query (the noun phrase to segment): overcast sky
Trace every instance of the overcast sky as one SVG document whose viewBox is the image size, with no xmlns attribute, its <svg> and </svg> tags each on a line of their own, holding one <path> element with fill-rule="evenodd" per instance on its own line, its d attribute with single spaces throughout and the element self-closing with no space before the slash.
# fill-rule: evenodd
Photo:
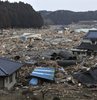
<svg viewBox="0 0 97 100">
<path fill-rule="evenodd" d="M 97 0 L 8 0 L 12 2 L 17 1 L 18 2 L 19 1 L 23 1 L 23 2 L 31 4 L 36 11 L 41 10 L 52 10 L 50 11 L 59 10 L 65 10 L 80 11 L 84 11 L 97 10 Z"/>
</svg>

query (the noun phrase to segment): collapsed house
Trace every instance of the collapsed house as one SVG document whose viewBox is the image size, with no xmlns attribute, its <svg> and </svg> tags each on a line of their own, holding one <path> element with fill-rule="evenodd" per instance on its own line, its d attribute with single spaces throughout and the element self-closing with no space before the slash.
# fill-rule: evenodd
<svg viewBox="0 0 97 100">
<path fill-rule="evenodd" d="M 64 51 L 54 52 L 51 56 L 51 60 L 57 60 L 58 65 L 61 66 L 65 67 L 68 66 L 72 65 L 76 65 L 77 61 L 76 55 L 75 57 L 72 53 L 72 52 L 65 50 Z"/>
<path fill-rule="evenodd" d="M 17 81 L 18 73 L 19 69 L 23 66 L 23 64 L 18 62 L 13 61 L 6 58 L 0 58 L 0 88 L 4 89 L 5 88 L 9 89 L 8 90 L 12 88 L 16 83 Z"/>
<path fill-rule="evenodd" d="M 49 60 L 51 60 L 56 61 L 59 66 L 63 66 L 64 67 L 72 65 L 76 65 L 77 61 L 77 57 L 70 51 L 65 49 L 58 49 L 56 50 L 49 50 L 43 53 L 41 57 L 42 58 Z"/>
<path fill-rule="evenodd" d="M 65 30 L 64 26 L 59 26 L 61 27 L 58 27 L 54 30 L 58 33 L 64 33 L 65 31 Z"/>
<path fill-rule="evenodd" d="M 51 55 L 51 60 L 59 60 L 57 59 L 62 60 L 62 59 L 65 60 L 76 60 L 76 56 L 73 55 L 72 52 L 71 52 L 67 50 L 61 50 L 59 51 L 53 52 Z"/>
<path fill-rule="evenodd" d="M 47 59 L 52 60 L 76 60 L 76 56 L 70 51 L 65 49 L 56 49 L 58 50 L 54 49 L 49 49 L 51 50 L 47 50 L 42 53 L 40 57 L 43 58 L 44 56 L 44 59 L 49 60 Z"/>
<path fill-rule="evenodd" d="M 97 54 L 97 30 L 90 30 L 83 38 L 83 40 L 81 44 L 79 46 L 75 47 L 74 48 L 73 50 L 72 48 L 72 52 L 75 54 L 88 55 L 93 55 Z"/>
<path fill-rule="evenodd" d="M 40 40 L 42 39 L 41 34 L 29 33 L 25 33 L 21 35 L 20 38 L 22 41 L 27 41 L 29 39 L 31 42 L 33 39 Z"/>
<path fill-rule="evenodd" d="M 95 67 L 93 67 L 88 70 L 84 71 L 81 71 L 74 73 L 73 77 L 74 75 L 74 78 L 78 80 L 78 82 L 80 82 L 85 85 L 88 86 L 97 86 L 97 66 Z"/>
</svg>

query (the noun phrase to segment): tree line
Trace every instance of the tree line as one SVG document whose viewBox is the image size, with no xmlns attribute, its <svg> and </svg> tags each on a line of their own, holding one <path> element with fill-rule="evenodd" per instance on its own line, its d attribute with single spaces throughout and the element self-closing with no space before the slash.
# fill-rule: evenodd
<svg viewBox="0 0 97 100">
<path fill-rule="evenodd" d="M 0 28 L 28 28 L 32 27 L 35 28 L 39 28 L 44 24 L 43 21 L 42 17 L 41 17 L 40 13 L 36 12 L 32 7 L 31 5 L 23 3 L 23 2 L 16 3 L 15 1 L 15 3 L 11 3 L 7 1 L 3 2 L 4 1 L 0 1 Z"/>
</svg>

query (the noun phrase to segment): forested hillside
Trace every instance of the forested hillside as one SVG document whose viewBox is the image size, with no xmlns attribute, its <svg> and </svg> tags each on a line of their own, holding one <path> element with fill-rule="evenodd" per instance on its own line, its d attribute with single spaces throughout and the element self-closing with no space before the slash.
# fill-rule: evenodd
<svg viewBox="0 0 97 100">
<path fill-rule="evenodd" d="M 20 28 L 31 28 L 29 27 L 40 28 L 43 24 L 43 20 L 40 14 L 33 9 L 32 6 L 31 6 L 28 4 L 24 4 L 23 2 L 15 3 L 11 3 L 7 1 L 6 2 L 0 1 L 0 28 L 15 28 L 13 27 Z"/>
<path fill-rule="evenodd" d="M 40 11 L 40 12 L 43 17 L 46 24 L 50 24 L 61 25 L 67 25 L 73 23 L 79 22 L 80 21 L 84 21 L 97 20 L 97 11 L 93 11 L 81 12 L 76 12 L 63 10 L 60 10 L 52 12 L 48 11 Z M 47 13 L 48 12 L 50 13 Z"/>
</svg>

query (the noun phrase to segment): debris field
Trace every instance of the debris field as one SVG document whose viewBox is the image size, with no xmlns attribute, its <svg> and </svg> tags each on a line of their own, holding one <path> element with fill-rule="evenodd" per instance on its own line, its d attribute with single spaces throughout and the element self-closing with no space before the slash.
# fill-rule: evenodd
<svg viewBox="0 0 97 100">
<path fill-rule="evenodd" d="M 81 43 L 82 39 L 82 38 L 86 33 L 82 32 L 78 33 L 74 31 L 71 30 L 71 29 L 59 32 L 55 29 L 51 27 L 52 28 L 42 29 L 9 29 L 3 30 L 3 34 L 0 35 L 0 55 L 1 57 L 5 57 L 25 64 L 26 65 L 20 69 L 19 75 L 17 84 L 9 91 L 5 90 L 0 90 L 0 100 L 6 100 L 6 98 L 8 98 L 7 100 L 58 100 L 96 100 L 97 98 L 97 88 L 95 84 L 96 83 L 97 83 L 96 77 L 93 76 L 97 74 L 94 70 L 91 72 L 92 68 L 97 69 L 93 67 L 95 67 L 97 62 L 97 56 L 88 56 L 78 57 L 72 54 L 71 49 L 76 46 L 77 46 Z M 52 81 L 49 79 L 45 79 L 45 77 L 41 77 L 34 76 L 34 78 L 31 82 L 31 80 L 33 77 L 33 75 L 31 76 L 35 68 L 52 68 L 55 70 L 54 75 L 54 80 Z M 85 74 L 87 78 L 87 72 L 90 72 L 92 76 L 95 78 L 96 82 L 93 82 L 95 83 L 91 85 L 86 83 L 88 82 L 86 80 L 84 85 L 83 83 L 84 79 L 80 79 L 80 77 L 84 77 Z M 29 82 L 33 83 L 32 86 Z M 96 73 L 93 74 L 91 73 L 94 72 Z M 45 75 L 45 71 L 43 75 Z M 89 79 L 91 78 L 90 76 Z"/>
</svg>

